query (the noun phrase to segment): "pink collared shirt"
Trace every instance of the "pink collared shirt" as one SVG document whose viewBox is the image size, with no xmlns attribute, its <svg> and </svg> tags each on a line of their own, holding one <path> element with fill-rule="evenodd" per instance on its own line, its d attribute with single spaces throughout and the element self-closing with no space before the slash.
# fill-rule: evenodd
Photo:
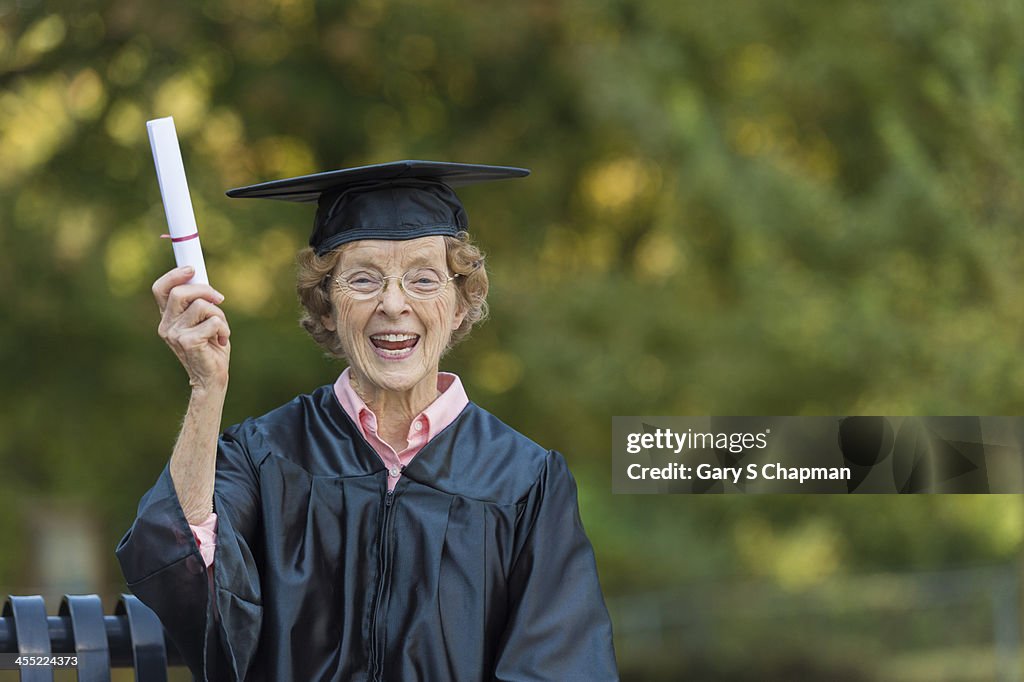
<svg viewBox="0 0 1024 682">
<path fill-rule="evenodd" d="M 346 413 L 358 427 L 362 435 L 371 446 L 388 469 L 388 490 L 393 490 L 400 479 L 402 471 L 426 444 L 455 420 L 470 401 L 457 374 L 438 373 L 437 388 L 441 394 L 412 420 L 407 437 L 407 447 L 397 452 L 379 436 L 377 418 L 352 387 L 349 377 L 350 370 L 346 368 L 334 383 L 334 393 L 339 403 Z M 202 557 L 207 567 L 212 566 L 216 545 L 216 513 L 211 513 L 200 525 L 190 525 L 196 540 Z"/>
<path fill-rule="evenodd" d="M 361 433 L 388 469 L 388 488 L 393 491 L 403 470 L 428 441 L 453 422 L 468 403 L 468 398 L 458 377 L 450 373 L 438 373 L 437 388 L 440 394 L 437 398 L 412 420 L 407 436 L 407 447 L 397 452 L 379 436 L 376 416 L 352 388 L 349 376 L 350 371 L 347 367 L 334 384 L 334 391 L 338 401 L 348 415 L 359 427 Z"/>
</svg>

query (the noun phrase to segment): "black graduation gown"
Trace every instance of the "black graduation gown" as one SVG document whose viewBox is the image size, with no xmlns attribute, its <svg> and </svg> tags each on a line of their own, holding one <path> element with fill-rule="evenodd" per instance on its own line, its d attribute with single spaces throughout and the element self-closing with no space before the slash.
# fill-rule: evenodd
<svg viewBox="0 0 1024 682">
<path fill-rule="evenodd" d="M 414 457 L 391 494 L 384 465 L 337 402 L 331 386 L 324 386 L 263 416 L 228 429 L 220 438 L 214 499 L 218 522 L 211 600 L 206 570 L 179 504 L 167 468 L 140 502 L 137 518 L 116 551 L 130 589 L 157 613 L 197 678 L 260 680 L 428 680 L 587 680 L 617 680 L 610 622 L 599 585 L 593 553 L 579 518 L 574 481 L 559 453 L 545 450 L 473 403 Z"/>
</svg>

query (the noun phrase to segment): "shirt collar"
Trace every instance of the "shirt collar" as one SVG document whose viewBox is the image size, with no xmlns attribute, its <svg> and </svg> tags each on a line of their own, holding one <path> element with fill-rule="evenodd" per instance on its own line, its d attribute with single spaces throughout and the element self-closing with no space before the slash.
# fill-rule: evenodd
<svg viewBox="0 0 1024 682">
<path fill-rule="evenodd" d="M 413 423 L 422 418 L 427 422 L 428 439 L 432 438 L 455 420 L 469 402 L 468 397 L 459 377 L 452 373 L 438 372 L 437 388 L 441 394 L 418 415 L 414 418 Z M 334 393 L 339 403 L 350 418 L 367 437 L 363 425 L 363 415 L 370 417 L 369 421 L 375 431 L 377 422 L 376 416 L 354 390 L 350 381 L 350 369 L 346 368 L 340 375 L 334 384 Z"/>
</svg>

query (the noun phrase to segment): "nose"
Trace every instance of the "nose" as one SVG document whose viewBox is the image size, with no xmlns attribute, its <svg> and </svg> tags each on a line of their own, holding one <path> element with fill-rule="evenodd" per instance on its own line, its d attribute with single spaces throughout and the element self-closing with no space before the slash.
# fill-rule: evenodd
<svg viewBox="0 0 1024 682">
<path fill-rule="evenodd" d="M 408 299 L 400 284 L 400 279 L 390 277 L 385 279 L 383 289 L 379 296 L 379 308 L 383 313 L 389 317 L 396 317 L 403 313 L 409 306 Z"/>
</svg>

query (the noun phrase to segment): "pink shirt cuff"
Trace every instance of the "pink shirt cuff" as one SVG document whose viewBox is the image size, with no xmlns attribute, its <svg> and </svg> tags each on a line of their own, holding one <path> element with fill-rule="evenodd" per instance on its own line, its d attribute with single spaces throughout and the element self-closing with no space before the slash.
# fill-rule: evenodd
<svg viewBox="0 0 1024 682">
<path fill-rule="evenodd" d="M 213 564 L 216 547 L 216 535 L 217 515 L 212 512 L 200 525 L 189 525 L 199 547 L 200 553 L 207 568 Z"/>
</svg>

